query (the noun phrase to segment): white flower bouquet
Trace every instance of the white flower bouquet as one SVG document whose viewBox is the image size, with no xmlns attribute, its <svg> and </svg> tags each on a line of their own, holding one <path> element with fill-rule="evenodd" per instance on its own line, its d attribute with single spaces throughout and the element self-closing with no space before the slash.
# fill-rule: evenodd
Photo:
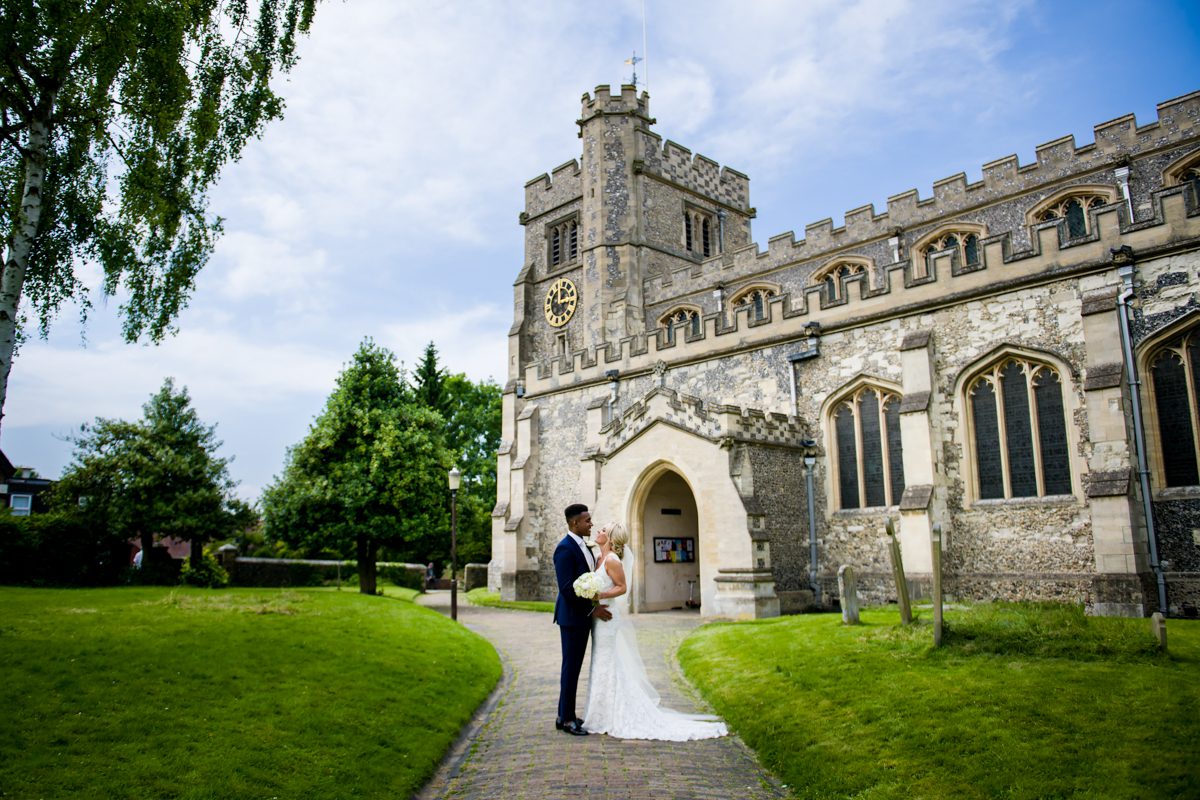
<svg viewBox="0 0 1200 800">
<path fill-rule="evenodd" d="M 602 583 L 600 575 L 595 572 L 588 572 L 579 576 L 573 583 L 573 590 L 577 597 L 591 600 L 595 602 L 601 589 Z"/>
</svg>

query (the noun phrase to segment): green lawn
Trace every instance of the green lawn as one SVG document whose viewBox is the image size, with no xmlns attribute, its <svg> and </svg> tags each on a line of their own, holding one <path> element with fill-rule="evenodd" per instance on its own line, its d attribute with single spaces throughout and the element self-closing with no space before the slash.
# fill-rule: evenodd
<svg viewBox="0 0 1200 800">
<path fill-rule="evenodd" d="M 312 797 L 407 798 L 422 785 L 471 714 L 499 679 L 502 667 L 488 642 L 436 613 L 400 599 L 326 590 L 125 588 L 90 590 L 0 589 L 0 798 L 308 798 Z"/>
<path fill-rule="evenodd" d="M 476 588 L 467 593 L 467 597 L 470 603 L 478 606 L 553 613 L 555 603 L 550 601 L 502 601 L 498 592 L 491 592 L 484 588 Z"/>
<path fill-rule="evenodd" d="M 944 648 L 932 649 L 928 610 L 911 628 L 901 627 L 896 610 L 866 610 L 860 627 L 843 626 L 838 615 L 797 616 L 749 623 L 709 625 L 693 633 L 680 649 L 682 667 L 713 706 L 798 798 L 1150 798 L 1195 797 L 1200 783 L 1200 622 L 1172 620 L 1168 622 L 1170 657 L 1156 653 L 1147 620 L 1086 618 L 1078 608 L 998 605 L 948 612 Z"/>
</svg>

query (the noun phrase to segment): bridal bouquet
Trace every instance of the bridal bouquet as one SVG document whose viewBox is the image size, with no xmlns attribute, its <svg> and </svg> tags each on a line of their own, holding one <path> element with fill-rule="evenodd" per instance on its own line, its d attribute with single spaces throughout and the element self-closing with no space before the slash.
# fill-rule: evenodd
<svg viewBox="0 0 1200 800">
<path fill-rule="evenodd" d="M 595 602 L 601 589 L 602 583 L 600 575 L 595 572 L 587 572 L 578 577 L 573 584 L 573 589 L 576 596 L 586 599 L 590 599 Z"/>
</svg>

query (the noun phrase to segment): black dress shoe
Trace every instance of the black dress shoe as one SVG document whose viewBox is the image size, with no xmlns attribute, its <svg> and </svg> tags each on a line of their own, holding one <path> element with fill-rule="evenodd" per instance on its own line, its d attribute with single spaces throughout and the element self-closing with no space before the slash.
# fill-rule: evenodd
<svg viewBox="0 0 1200 800">
<path fill-rule="evenodd" d="M 590 734 L 582 725 L 580 721 L 577 719 L 569 723 L 564 724 L 562 730 L 566 733 L 577 736 L 585 736 Z"/>
<path fill-rule="evenodd" d="M 564 723 L 561 718 L 556 718 L 555 725 L 556 730 L 562 731 L 570 723 Z M 576 717 L 575 722 L 580 725 L 584 724 L 582 720 Z"/>
</svg>

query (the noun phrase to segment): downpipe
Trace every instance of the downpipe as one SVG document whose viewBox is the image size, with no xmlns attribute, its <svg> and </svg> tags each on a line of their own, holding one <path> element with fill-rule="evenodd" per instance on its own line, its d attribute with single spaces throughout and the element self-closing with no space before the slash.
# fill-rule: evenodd
<svg viewBox="0 0 1200 800">
<path fill-rule="evenodd" d="M 1147 462 L 1140 394 L 1140 382 L 1133 353 L 1129 300 L 1134 296 L 1135 265 L 1132 248 L 1125 246 L 1112 249 L 1113 258 L 1118 264 L 1118 273 L 1124 286 L 1117 299 L 1121 343 L 1131 400 L 1132 423 L 1138 476 L 1149 548 L 1150 565 L 1156 581 L 1159 609 L 1165 618 L 1168 612 L 1165 579 L 1158 554 L 1157 534 L 1154 520 L 1149 472 Z"/>
</svg>

